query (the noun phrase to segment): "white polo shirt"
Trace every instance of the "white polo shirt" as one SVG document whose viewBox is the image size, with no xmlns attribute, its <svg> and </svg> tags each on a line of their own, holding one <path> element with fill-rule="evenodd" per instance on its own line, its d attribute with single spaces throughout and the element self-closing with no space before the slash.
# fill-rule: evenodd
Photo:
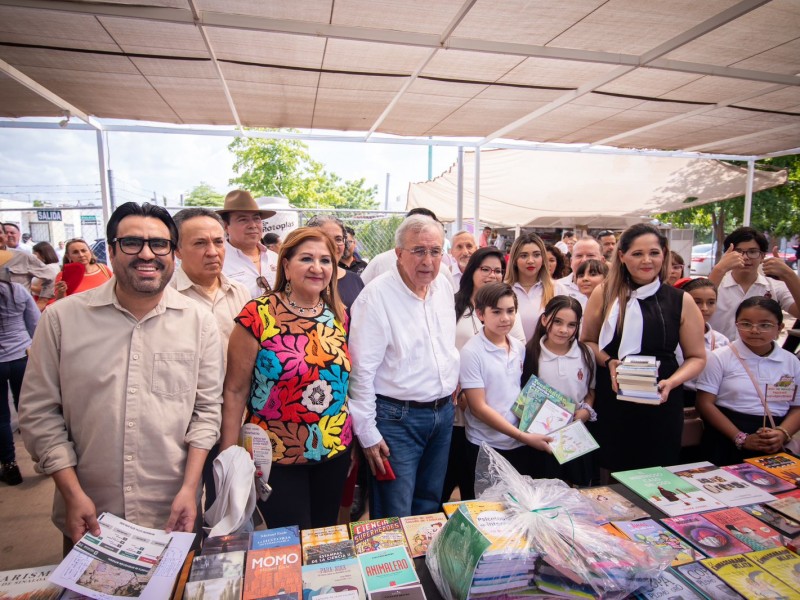
<svg viewBox="0 0 800 600">
<path fill-rule="evenodd" d="M 795 384 L 800 383 L 800 362 L 794 355 L 775 344 L 772 352 L 763 358 L 755 354 L 740 340 L 734 340 L 730 345 L 717 349 L 711 354 L 704 370 L 697 381 L 697 390 L 716 394 L 716 405 L 741 413 L 752 415 L 763 415 L 764 411 L 760 398 L 746 371 L 731 349 L 735 347 L 762 389 L 767 385 L 775 384 L 783 377 L 793 377 Z M 775 402 L 768 398 L 769 407 L 773 416 L 784 416 L 792 406 L 800 406 L 800 395 L 796 395 L 793 403 Z"/>
<path fill-rule="evenodd" d="M 574 280 L 574 273 L 569 275 L 556 281 L 558 285 L 561 285 L 564 291 L 564 295 L 567 295 L 579 301 L 583 310 L 585 310 L 589 298 L 583 294 Z"/>
<path fill-rule="evenodd" d="M 706 356 L 707 361 L 710 360 L 711 354 L 716 349 L 729 345 L 730 341 L 726 336 L 714 330 L 706 322 L 704 337 Z M 682 349 L 679 344 L 674 352 L 679 366 L 683 364 L 684 358 Z M 690 390 L 695 390 L 699 376 L 683 383 L 684 388 Z"/>
<path fill-rule="evenodd" d="M 521 390 L 520 381 L 525 350 L 523 344 L 511 336 L 507 336 L 509 343 L 509 351 L 498 347 L 488 340 L 482 330 L 467 342 L 461 350 L 460 384 L 463 389 L 484 389 L 486 403 L 516 427 L 519 421 L 511 409 Z M 466 437 L 471 443 L 479 445 L 483 442 L 496 449 L 509 450 L 525 445 L 499 432 L 472 415 L 468 407 L 465 412 L 466 422 Z"/>
<path fill-rule="evenodd" d="M 570 398 L 577 404 L 583 401 L 588 393 L 595 385 L 594 376 L 590 381 L 589 376 L 590 372 L 589 368 L 584 362 L 582 354 L 577 342 L 573 342 L 572 346 L 565 355 L 557 355 L 545 347 L 544 340 L 540 340 L 540 356 L 538 368 L 538 378 Z"/>
<path fill-rule="evenodd" d="M 274 288 L 278 261 L 278 255 L 259 243 L 261 273 L 257 270 L 252 260 L 237 248 L 233 247 L 226 239 L 225 243 L 226 253 L 223 265 L 223 273 L 227 278 L 242 284 L 247 288 L 252 298 L 260 297 L 265 292 L 257 283 L 258 276 L 263 275 L 272 288 Z"/>
<path fill-rule="evenodd" d="M 544 306 L 542 305 L 543 285 L 541 281 L 537 281 L 527 292 L 518 281 L 512 287 L 518 299 L 517 319 L 521 321 L 526 340 L 531 340 L 539 318 L 544 311 Z M 568 295 L 564 288 L 560 283 L 560 279 L 554 282 L 554 295 Z"/>
<path fill-rule="evenodd" d="M 716 311 L 709 321 L 709 325 L 716 331 L 721 333 L 731 340 L 738 339 L 738 333 L 735 326 L 735 314 L 736 310 L 743 300 L 751 297 L 760 296 L 770 297 L 778 302 L 784 310 L 788 310 L 795 302 L 785 283 L 776 279 L 768 278 L 760 273 L 755 281 L 745 293 L 739 284 L 734 280 L 731 272 L 727 272 L 718 286 L 717 303 Z"/>
</svg>

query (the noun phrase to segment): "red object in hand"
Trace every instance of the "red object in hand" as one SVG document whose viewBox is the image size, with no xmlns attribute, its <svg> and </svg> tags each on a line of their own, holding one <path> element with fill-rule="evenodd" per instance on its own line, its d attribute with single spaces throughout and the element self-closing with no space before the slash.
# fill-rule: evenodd
<svg viewBox="0 0 800 600">
<path fill-rule="evenodd" d="M 391 481 L 396 479 L 395 474 L 387 458 L 383 458 L 383 464 L 385 472 L 382 475 L 378 470 L 376 473 L 376 479 L 379 481 Z"/>
<path fill-rule="evenodd" d="M 85 273 L 85 268 L 83 264 L 79 263 L 68 263 L 62 267 L 61 280 L 66 283 L 67 287 L 66 295 L 71 295 L 77 288 L 83 280 Z"/>
</svg>

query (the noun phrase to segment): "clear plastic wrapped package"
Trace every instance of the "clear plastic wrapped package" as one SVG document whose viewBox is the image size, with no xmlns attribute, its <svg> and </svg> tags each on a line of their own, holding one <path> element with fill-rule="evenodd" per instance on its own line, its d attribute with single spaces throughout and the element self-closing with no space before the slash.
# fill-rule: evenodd
<svg viewBox="0 0 800 600">
<path fill-rule="evenodd" d="M 470 598 L 514 598 L 539 593 L 563 596 L 612 599 L 623 598 L 646 586 L 671 564 L 675 552 L 625 540 L 608 532 L 597 524 L 597 515 L 590 501 L 558 479 L 533 479 L 521 475 L 501 456 L 484 444 L 479 454 L 475 489 L 478 500 L 461 505 L 431 544 L 425 561 L 444 600 L 466 600 Z"/>
</svg>

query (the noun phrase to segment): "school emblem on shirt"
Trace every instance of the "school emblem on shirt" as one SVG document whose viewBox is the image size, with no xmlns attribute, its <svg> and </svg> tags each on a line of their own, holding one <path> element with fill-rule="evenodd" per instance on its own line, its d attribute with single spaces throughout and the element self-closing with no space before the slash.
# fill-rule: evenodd
<svg viewBox="0 0 800 600">
<path fill-rule="evenodd" d="M 789 387 L 794 385 L 794 379 L 792 375 L 788 374 L 783 374 L 780 378 L 774 385 L 777 387 Z"/>
<path fill-rule="evenodd" d="M 577 377 L 579 381 L 582 381 L 584 377 L 583 370 L 581 369 L 579 369 L 577 373 Z"/>
</svg>

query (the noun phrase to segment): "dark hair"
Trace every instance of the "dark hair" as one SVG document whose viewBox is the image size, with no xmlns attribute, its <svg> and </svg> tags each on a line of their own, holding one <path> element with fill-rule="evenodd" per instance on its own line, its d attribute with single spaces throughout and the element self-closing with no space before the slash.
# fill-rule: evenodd
<svg viewBox="0 0 800 600">
<path fill-rule="evenodd" d="M 472 254 L 461 276 L 459 288 L 455 295 L 455 301 L 456 321 L 466 314 L 471 314 L 474 307 L 472 304 L 472 296 L 474 292 L 474 285 L 473 276 L 486 258 L 493 256 L 499 259 L 503 270 L 504 275 L 506 267 L 503 253 L 498 249 L 494 247 L 487 247 L 479 249 Z"/>
<path fill-rule="evenodd" d="M 575 237 L 575 232 L 570 230 L 566 230 L 562 232 L 561 237 L 562 240 L 567 237 Z"/>
<path fill-rule="evenodd" d="M 681 255 L 674 251 L 670 251 L 669 253 L 670 261 L 670 265 L 676 265 L 685 266 L 685 261 Z"/>
<path fill-rule="evenodd" d="M 475 310 L 479 310 L 483 311 L 488 308 L 496 308 L 500 300 L 505 297 L 513 297 L 515 310 L 518 308 L 518 300 L 516 295 L 511 286 L 505 283 L 496 282 L 485 285 L 477 292 L 475 300 Z"/>
<path fill-rule="evenodd" d="M 277 233 L 269 232 L 264 235 L 262 239 L 262 243 L 266 246 L 273 244 L 280 243 L 280 237 Z"/>
<path fill-rule="evenodd" d="M 118 207 L 109 218 L 106 229 L 107 242 L 110 248 L 114 246 L 112 240 L 116 239 L 119 224 L 123 219 L 129 216 L 138 216 L 157 219 L 164 223 L 170 233 L 170 238 L 173 243 L 173 249 L 177 246 L 179 234 L 178 229 L 172 217 L 166 209 L 157 205 L 145 202 L 141 205 L 135 202 L 126 202 Z"/>
<path fill-rule="evenodd" d="M 735 247 L 738 243 L 754 240 L 758 245 L 760 250 L 765 253 L 768 251 L 769 247 L 768 241 L 764 235 L 752 227 L 740 227 L 728 234 L 723 243 L 723 251 L 727 250 L 729 246 L 733 245 Z"/>
<path fill-rule="evenodd" d="M 10 226 L 15 228 L 18 232 L 21 231 L 19 226 L 15 223 L 11 222 L 5 222 L 1 224 L 3 227 Z"/>
<path fill-rule="evenodd" d="M 695 290 L 705 288 L 709 288 L 713 290 L 717 295 L 717 287 L 710 279 L 703 277 L 693 279 L 684 284 L 681 288 L 684 292 L 689 293 Z"/>
<path fill-rule="evenodd" d="M 545 244 L 546 252 L 552 254 L 556 260 L 556 267 L 552 277 L 555 279 L 560 279 L 566 276 L 566 260 L 562 252 L 552 244 L 548 243 Z"/>
<path fill-rule="evenodd" d="M 201 217 L 207 217 L 212 219 L 224 228 L 225 223 L 217 212 L 205 207 L 189 207 L 181 210 L 174 215 L 173 219 L 178 232 L 180 231 L 183 223 L 191 219 Z"/>
<path fill-rule="evenodd" d="M 32 249 L 32 252 L 37 253 L 41 256 L 42 260 L 45 264 L 54 264 L 59 262 L 57 254 L 50 243 L 43 241 L 35 244 Z"/>
<path fill-rule="evenodd" d="M 575 277 L 583 276 L 587 271 L 591 275 L 601 275 L 605 278 L 609 272 L 609 268 L 606 262 L 595 259 L 589 259 L 579 265 L 575 272 Z"/>
<path fill-rule="evenodd" d="M 88 243 L 84 239 L 80 238 L 73 238 L 66 241 L 63 256 L 62 263 L 62 267 L 67 264 L 72 262 L 69 256 L 69 252 L 70 246 L 76 243 L 81 243 L 85 245 L 89 250 L 91 255 L 90 264 L 96 264 L 97 260 Z"/>
<path fill-rule="evenodd" d="M 774 315 L 779 326 L 783 323 L 783 312 L 779 303 L 773 299 L 760 296 L 754 296 L 744 300 L 737 308 L 735 314 L 735 320 L 738 320 L 741 312 L 746 309 L 751 308 L 761 308 L 773 314 Z"/>
<path fill-rule="evenodd" d="M 345 228 L 346 232 L 354 237 L 356 237 L 356 235 L 355 231 L 352 227 L 348 226 L 345 226 Z"/>
<path fill-rule="evenodd" d="M 431 218 L 435 221 L 439 222 L 439 220 L 433 211 L 427 208 L 417 207 L 419 208 L 414 208 L 408 211 L 405 216 L 406 218 L 413 215 L 421 215 L 426 216 Z"/>
<path fill-rule="evenodd" d="M 521 384 L 523 388 L 532 375 L 539 375 L 539 361 L 541 353 L 541 343 L 558 312 L 564 309 L 570 309 L 575 312 L 577 319 L 577 327 L 570 341 L 577 343 L 580 349 L 583 361 L 588 370 L 588 382 L 591 382 L 594 376 L 595 364 L 595 357 L 589 347 L 578 339 L 583 311 L 580 302 L 574 298 L 563 295 L 557 295 L 547 304 L 543 313 L 537 320 L 536 328 L 532 337 L 527 343 L 522 375 Z M 574 399 L 579 403 L 582 399 Z M 545 323 L 541 323 L 544 318 Z"/>
</svg>

